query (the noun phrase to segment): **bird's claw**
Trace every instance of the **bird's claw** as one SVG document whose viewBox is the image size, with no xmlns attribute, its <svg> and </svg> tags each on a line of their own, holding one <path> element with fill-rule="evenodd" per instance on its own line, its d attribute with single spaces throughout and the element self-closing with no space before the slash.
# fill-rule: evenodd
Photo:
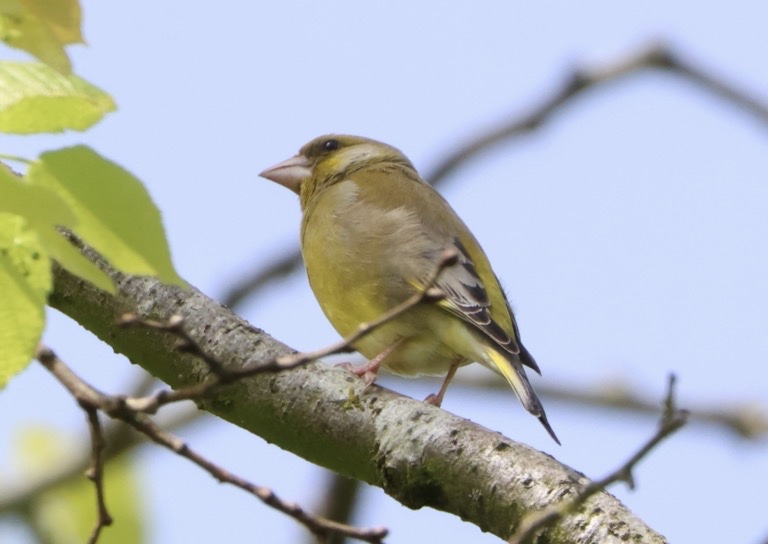
<svg viewBox="0 0 768 544">
<path fill-rule="evenodd" d="M 377 377 L 377 372 L 373 371 L 367 363 L 361 366 L 354 366 L 348 362 L 343 362 L 335 365 L 337 367 L 347 370 L 356 376 L 363 379 L 366 385 L 366 387 L 374 383 Z"/>
</svg>

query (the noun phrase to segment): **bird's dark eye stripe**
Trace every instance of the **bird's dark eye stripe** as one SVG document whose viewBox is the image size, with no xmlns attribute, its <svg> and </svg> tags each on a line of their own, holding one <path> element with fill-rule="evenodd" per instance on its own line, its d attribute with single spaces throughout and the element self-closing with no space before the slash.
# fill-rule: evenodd
<svg viewBox="0 0 768 544">
<path fill-rule="evenodd" d="M 328 139 L 330 140 L 326 140 L 323 144 L 323 148 L 327 151 L 331 151 L 339 149 L 341 145 L 339 141 L 334 139 Z"/>
</svg>

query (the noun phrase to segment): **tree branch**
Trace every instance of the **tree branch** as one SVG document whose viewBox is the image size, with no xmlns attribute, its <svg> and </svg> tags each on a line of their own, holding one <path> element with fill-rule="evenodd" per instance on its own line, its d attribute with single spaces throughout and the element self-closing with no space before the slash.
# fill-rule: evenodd
<svg viewBox="0 0 768 544">
<path fill-rule="evenodd" d="M 451 513 L 501 537 L 508 538 L 526 511 L 541 509 L 567 494 L 577 494 L 589 484 L 587 479 L 549 456 L 434 407 L 396 394 L 375 385 L 369 386 L 345 370 L 312 363 L 289 371 L 259 375 L 221 387 L 211 399 L 199 402 L 201 407 L 312 462 L 348 476 L 379 486 L 404 505 L 414 508 L 428 506 Z M 225 367 L 234 369 L 267 361 L 294 351 L 265 334 L 198 292 L 161 284 L 152 278 L 126 276 L 109 268 L 91 249 L 83 249 L 86 256 L 103 267 L 116 281 L 119 293 L 113 297 L 57 267 L 51 305 L 74 319 L 128 358 L 175 388 L 199 383 L 209 375 L 208 366 L 189 354 L 179 353 L 170 337 L 162 331 L 118 328 L 114 320 L 130 310 L 146 318 L 167 321 L 172 315 L 184 315 L 186 332 Z M 548 533 L 553 542 L 578 542 L 586 526 L 601 543 L 618 543 L 633 539 L 656 544 L 665 541 L 608 493 L 599 493 L 588 499 L 589 506 L 561 523 L 568 530 Z"/>
<path fill-rule="evenodd" d="M 21 485 L 10 488 L 4 487 L 0 493 L 0 512 L 23 511 L 27 509 L 32 501 L 49 490 L 73 480 L 82 478 L 83 473 L 88 470 L 90 459 L 90 450 L 58 464 L 43 473 L 38 473 L 25 480 Z M 108 461 L 134 448 L 147 443 L 145 437 L 119 422 L 114 422 L 106 427 L 104 440 L 107 446 L 104 455 L 104 460 Z M 165 418 L 160 418 L 160 426 L 167 429 L 174 429 L 200 420 L 205 413 L 194 409 L 191 405 L 189 410 L 183 410 L 173 416 Z"/>
<path fill-rule="evenodd" d="M 598 381 L 591 385 L 544 383 L 537 384 L 537 394 L 543 399 L 580 406 L 588 409 L 597 408 L 609 409 L 615 412 L 624 412 L 655 417 L 660 416 L 661 408 L 656 400 L 641 393 L 643 386 L 619 379 L 604 382 Z M 736 401 L 726 402 L 715 400 L 700 399 L 686 403 L 690 423 L 711 425 L 746 440 L 759 441 L 768 437 L 768 412 L 765 406 L 755 401 Z M 476 376 L 464 374 L 453 379 L 450 390 L 455 391 L 459 389 L 472 390 L 483 388 L 507 392 L 509 388 L 506 382 L 494 375 Z M 407 379 L 397 376 L 387 376 L 387 384 L 396 387 Z"/>
<path fill-rule="evenodd" d="M 121 420 L 154 441 L 197 465 L 219 481 L 233 485 L 253 495 L 269 506 L 294 518 L 320 538 L 325 539 L 331 535 L 338 534 L 376 544 L 380 544 L 387 533 L 386 528 L 360 529 L 309 514 L 296 504 L 283 501 L 269 488 L 256 485 L 220 467 L 195 451 L 180 439 L 156 425 L 147 415 L 131 410 L 121 397 L 105 395 L 86 383 L 48 348 L 39 347 L 36 357 L 72 394 L 88 415 L 92 438 L 92 468 L 87 475 L 95 482 L 98 507 L 98 521 L 88 543 L 95 543 L 103 527 L 113 522 L 106 508 L 103 492 L 103 466 L 101 455 L 104 445 L 97 411 L 102 411 L 113 418 Z"/>
<path fill-rule="evenodd" d="M 663 414 L 658 430 L 643 446 L 618 468 L 603 478 L 592 482 L 581 491 L 575 498 L 554 504 L 542 510 L 527 514 L 518 528 L 508 542 L 510 544 L 531 544 L 536 534 L 546 527 L 551 527 L 582 507 L 589 498 L 596 493 L 603 491 L 608 485 L 620 481 L 625 481 L 632 490 L 635 486 L 633 471 L 635 466 L 643 459 L 662 441 L 677 431 L 686 423 L 688 414 L 685 410 L 677 410 L 674 398 L 674 376 L 670 376 L 667 395 L 664 401 Z"/>
<path fill-rule="evenodd" d="M 199 400 L 212 392 L 216 388 L 241 379 L 264 373 L 271 373 L 289 370 L 315 361 L 321 358 L 350 351 L 352 345 L 378 328 L 396 318 L 415 306 L 426 301 L 436 302 L 447 296 L 443 291 L 432 286 L 445 268 L 456 263 L 459 254 L 452 250 L 446 250 L 440 258 L 435 269 L 426 280 L 424 288 L 384 313 L 373 321 L 361 323 L 356 330 L 341 340 L 329 346 L 308 352 L 303 352 L 281 355 L 267 361 L 234 368 L 225 367 L 198 344 L 187 332 L 183 326 L 184 320 L 182 316 L 175 315 L 165 322 L 141 318 L 134 313 L 123 314 L 118 321 L 119 326 L 141 326 L 151 329 L 173 333 L 177 337 L 176 348 L 186 353 L 193 354 L 206 364 L 210 373 L 209 379 L 194 385 L 187 386 L 174 391 L 162 390 L 152 395 L 140 398 L 126 398 L 125 402 L 134 410 L 153 414 L 162 405 L 183 400 Z"/>
<path fill-rule="evenodd" d="M 318 487 L 315 511 L 324 517 L 343 523 L 348 523 L 352 520 L 361 498 L 362 484 L 358 481 L 333 472 L 323 471 L 325 482 Z M 339 537 L 330 539 L 326 544 L 344 544 L 345 540 Z"/>
<path fill-rule="evenodd" d="M 653 43 L 606 63 L 589 68 L 575 69 L 565 77 L 562 86 L 550 93 L 539 105 L 528 108 L 522 115 L 517 114 L 496 128 L 484 131 L 476 139 L 466 142 L 448 155 L 426 178 L 433 184 L 441 183 L 463 164 L 492 147 L 540 128 L 576 98 L 585 92 L 649 70 L 659 70 L 680 77 L 729 104 L 743 110 L 761 123 L 768 125 L 768 105 L 709 70 L 696 65 L 662 43 Z"/>
</svg>

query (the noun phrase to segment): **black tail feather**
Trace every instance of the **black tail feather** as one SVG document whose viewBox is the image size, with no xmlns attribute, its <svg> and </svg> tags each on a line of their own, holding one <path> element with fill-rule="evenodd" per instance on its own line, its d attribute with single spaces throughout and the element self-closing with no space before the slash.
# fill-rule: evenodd
<svg viewBox="0 0 768 544">
<path fill-rule="evenodd" d="M 538 418 L 540 422 L 555 442 L 559 445 L 561 445 L 561 443 L 550 425 L 544 412 L 542 407 L 541 413 Z"/>
</svg>

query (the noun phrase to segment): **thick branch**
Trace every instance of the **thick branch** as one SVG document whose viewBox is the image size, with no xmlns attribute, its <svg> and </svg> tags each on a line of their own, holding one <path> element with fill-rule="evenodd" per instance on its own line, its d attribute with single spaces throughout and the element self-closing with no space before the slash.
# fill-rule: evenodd
<svg viewBox="0 0 768 544">
<path fill-rule="evenodd" d="M 663 440 L 677 431 L 686 423 L 688 415 L 686 411 L 677 409 L 674 397 L 674 389 L 675 377 L 670 375 L 668 392 L 664 404 L 664 413 L 657 432 L 619 468 L 603 478 L 592 482 L 577 496 L 571 499 L 562 501 L 547 508 L 526 515 L 515 533 L 509 540 L 509 544 L 527 544 L 532 543 L 535 536 L 543 528 L 552 525 L 564 519 L 583 506 L 590 497 L 606 488 L 610 484 L 620 481 L 625 481 L 633 490 L 635 486 L 633 471 L 635 466 L 649 454 Z"/>
<path fill-rule="evenodd" d="M 212 399 L 201 403 L 201 407 L 314 463 L 380 487 L 403 504 L 413 508 L 428 506 L 451 513 L 501 537 L 509 537 L 525 512 L 576 494 L 590 482 L 583 476 L 542 453 L 434 407 L 374 386 L 365 389 L 363 382 L 344 370 L 315 363 L 294 370 L 259 375 L 222 387 Z M 107 269 L 117 281 L 119 292 L 115 298 L 57 268 L 51 305 L 73 318 L 131 360 L 174 387 L 197 383 L 205 377 L 207 367 L 197 359 L 173 349 L 175 338 L 159 330 L 121 329 L 114 324 L 117 317 L 129 310 L 158 321 L 182 314 L 187 332 L 206 350 L 229 368 L 269 361 L 291 350 L 196 291 L 162 285 L 154 279 L 125 276 Z M 545 535 L 553 542 L 599 541 L 605 543 L 630 541 L 665 542 L 611 495 L 600 492 L 587 502 L 582 510 Z M 86 250 L 88 257 L 97 260 L 97 256 Z"/>
</svg>

